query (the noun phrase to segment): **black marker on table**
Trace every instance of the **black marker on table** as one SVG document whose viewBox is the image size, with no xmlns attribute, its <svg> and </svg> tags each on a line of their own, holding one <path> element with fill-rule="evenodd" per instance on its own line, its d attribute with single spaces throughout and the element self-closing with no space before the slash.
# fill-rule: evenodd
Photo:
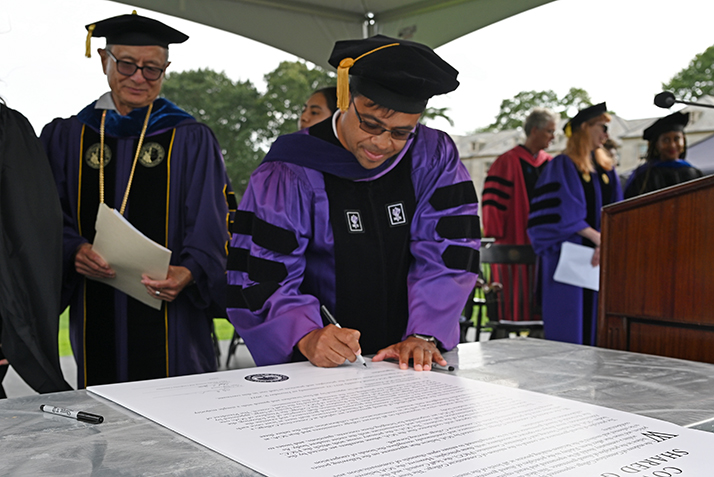
<svg viewBox="0 0 714 477">
<path fill-rule="evenodd" d="M 73 418 L 80 421 L 95 424 L 103 423 L 104 418 L 102 416 L 81 411 L 76 411 L 64 408 L 54 406 L 40 405 L 40 410 L 47 413 Z"/>
<path fill-rule="evenodd" d="M 451 372 L 455 371 L 455 367 L 451 365 L 444 366 L 440 365 L 437 363 L 432 362 L 431 366 L 433 371 L 434 370 L 450 372 Z"/>
<path fill-rule="evenodd" d="M 330 323 L 339 328 L 342 328 L 333 316 L 326 307 L 325 305 L 321 305 L 321 311 L 323 315 Z M 367 365 L 361 354 L 357 354 L 356 358 L 366 369 Z"/>
</svg>

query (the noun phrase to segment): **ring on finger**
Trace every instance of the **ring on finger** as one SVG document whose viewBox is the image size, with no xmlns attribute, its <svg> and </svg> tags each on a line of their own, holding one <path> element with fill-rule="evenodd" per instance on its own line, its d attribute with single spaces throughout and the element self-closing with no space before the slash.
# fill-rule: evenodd
<svg viewBox="0 0 714 477">
<path fill-rule="evenodd" d="M 161 291 L 157 289 L 155 292 L 155 295 L 158 296 L 161 294 Z"/>
</svg>

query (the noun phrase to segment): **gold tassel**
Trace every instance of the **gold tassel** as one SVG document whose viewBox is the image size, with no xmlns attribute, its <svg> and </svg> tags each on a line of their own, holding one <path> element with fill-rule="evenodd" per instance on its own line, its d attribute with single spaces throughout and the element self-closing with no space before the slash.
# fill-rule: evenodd
<svg viewBox="0 0 714 477">
<path fill-rule="evenodd" d="M 337 107 L 344 112 L 349 108 L 349 70 L 355 62 L 352 58 L 342 59 L 337 69 Z"/>
<path fill-rule="evenodd" d="M 87 58 L 91 58 L 91 40 L 93 33 L 94 30 L 96 26 L 97 25 L 93 24 L 88 27 L 88 32 L 86 40 L 85 51 L 85 55 Z"/>
<path fill-rule="evenodd" d="M 384 48 L 400 45 L 399 43 L 391 43 L 393 44 L 384 45 L 374 49 L 361 55 L 355 59 L 349 58 L 342 59 L 337 69 L 337 107 L 344 112 L 349 108 L 349 70 L 354 64 L 358 60 L 368 55 Z"/>
<path fill-rule="evenodd" d="M 570 120 L 566 125 L 564 132 L 565 136 L 569 139 L 572 135 L 572 128 Z"/>
</svg>

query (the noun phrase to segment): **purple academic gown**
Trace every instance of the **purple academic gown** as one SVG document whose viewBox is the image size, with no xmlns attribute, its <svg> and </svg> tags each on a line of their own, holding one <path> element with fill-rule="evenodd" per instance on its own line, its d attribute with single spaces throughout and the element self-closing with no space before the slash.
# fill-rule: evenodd
<svg viewBox="0 0 714 477">
<path fill-rule="evenodd" d="M 473 184 L 450 138 L 442 132 L 418 125 L 416 138 L 407 143 L 401 153 L 375 170 L 366 170 L 335 140 L 330 119 L 305 131 L 280 137 L 252 176 L 237 213 L 228 266 L 228 316 L 259 366 L 303 359 L 295 346 L 304 335 L 323 326 L 319 305 L 324 304 L 343 326 L 360 330 L 363 354 L 371 354 L 414 333 L 434 336 L 445 350 L 453 348 L 459 341 L 458 318 L 477 277 L 479 237 L 477 200 Z M 359 241 L 381 222 L 388 223 L 383 241 L 390 244 L 389 231 L 403 231 L 404 249 L 384 247 L 360 248 Z M 350 202 L 353 197 L 340 197 L 340 190 L 355 188 L 355 195 L 380 189 L 380 184 L 387 184 L 388 193 L 407 184 L 404 198 Z M 348 315 L 380 301 L 389 302 L 368 322 L 350 319 Z M 381 266 L 373 258 L 380 253 L 385 262 L 402 253 L 404 263 L 387 266 L 383 273 L 370 270 Z M 344 281 L 363 273 L 372 277 L 343 288 Z M 374 331 L 385 323 L 392 336 L 387 340 Z M 316 128 L 323 128 L 321 138 L 311 135 Z M 397 323 L 402 300 L 404 321 Z M 340 266 L 345 260 L 351 264 L 347 269 Z M 354 246 L 343 246 L 355 237 Z M 388 184 L 393 176 L 402 179 Z M 404 275 L 392 271 L 403 268 Z"/>
<path fill-rule="evenodd" d="M 158 312 L 112 288 L 85 278 L 76 272 L 73 261 L 77 246 L 93 240 L 95 215 L 99 200 L 98 172 L 99 126 L 102 110 L 95 109 L 93 103 L 70 119 L 56 119 L 44 128 L 41 137 L 51 163 L 64 216 L 64 260 L 63 305 L 70 305 L 70 336 L 78 369 L 78 386 L 189 374 L 216 370 L 216 361 L 211 334 L 212 320 L 225 306 L 225 271 L 229 201 L 235 202 L 226 173 L 220 148 L 211 130 L 165 99 L 155 100 L 140 159 L 137 164 L 124 216 L 142 232 L 172 251 L 170 264 L 189 268 L 195 282 L 186 287 L 172 303 L 164 303 Z M 147 108 L 140 108 L 123 117 L 111 110 L 107 112 L 105 146 L 105 203 L 118 211 L 126 188 Z"/>
<path fill-rule="evenodd" d="M 546 166 L 537 183 L 531 203 L 528 230 L 532 245 L 540 260 L 542 283 L 542 314 L 546 339 L 581 344 L 595 345 L 597 301 L 597 292 L 553 281 L 553 277 L 559 258 L 562 243 L 566 241 L 593 247 L 592 243 L 576 233 L 589 226 L 600 231 L 600 213 L 603 206 L 622 199 L 622 190 L 615 170 L 605 171 L 596 165 L 596 172 L 590 173 L 590 182 L 585 181 L 570 158 L 562 154 L 557 156 Z"/>
</svg>

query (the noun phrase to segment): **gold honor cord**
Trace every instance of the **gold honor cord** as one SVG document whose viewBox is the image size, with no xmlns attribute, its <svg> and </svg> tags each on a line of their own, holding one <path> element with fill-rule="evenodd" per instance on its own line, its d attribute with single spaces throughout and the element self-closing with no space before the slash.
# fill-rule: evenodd
<svg viewBox="0 0 714 477">
<path fill-rule="evenodd" d="M 104 204 L 104 140 L 105 122 L 107 111 L 108 110 L 104 109 L 102 115 L 100 129 L 100 170 L 99 174 L 100 186 L 100 204 Z"/>
<path fill-rule="evenodd" d="M 129 179 L 120 209 L 120 214 L 123 216 L 133 179 L 133 177 L 143 143 L 153 105 L 153 101 L 148 107 L 146 115 L 135 154 Z M 104 129 L 106 113 L 107 110 L 104 110 L 102 117 L 100 129 L 100 203 L 104 203 L 104 176 L 103 172 L 104 166 Z"/>
</svg>

